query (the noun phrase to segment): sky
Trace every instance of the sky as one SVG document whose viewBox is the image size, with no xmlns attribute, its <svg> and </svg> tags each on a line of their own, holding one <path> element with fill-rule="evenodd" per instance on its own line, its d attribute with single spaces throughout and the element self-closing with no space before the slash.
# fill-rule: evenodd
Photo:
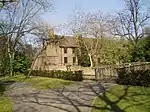
<svg viewBox="0 0 150 112">
<path fill-rule="evenodd" d="M 71 19 L 72 14 L 73 16 L 74 11 L 82 9 L 83 10 L 86 12 L 95 12 L 100 11 L 105 13 L 110 12 L 114 12 L 120 10 L 124 8 L 123 0 L 53 0 L 53 6 L 54 8 L 52 12 L 50 12 L 46 13 L 41 16 L 43 20 L 49 24 L 53 25 L 51 26 L 56 26 L 60 24 L 64 24 L 66 22 L 70 19 Z"/>
</svg>

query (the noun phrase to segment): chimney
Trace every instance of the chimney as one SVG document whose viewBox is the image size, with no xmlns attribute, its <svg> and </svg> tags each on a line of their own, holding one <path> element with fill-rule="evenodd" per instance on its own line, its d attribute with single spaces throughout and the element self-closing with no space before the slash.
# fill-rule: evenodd
<svg viewBox="0 0 150 112">
<path fill-rule="evenodd" d="M 53 28 L 49 30 L 49 34 L 50 38 L 54 38 L 54 29 Z"/>
<path fill-rule="evenodd" d="M 77 46 L 79 43 L 80 38 L 82 35 L 78 33 L 75 33 L 75 42 Z"/>
</svg>

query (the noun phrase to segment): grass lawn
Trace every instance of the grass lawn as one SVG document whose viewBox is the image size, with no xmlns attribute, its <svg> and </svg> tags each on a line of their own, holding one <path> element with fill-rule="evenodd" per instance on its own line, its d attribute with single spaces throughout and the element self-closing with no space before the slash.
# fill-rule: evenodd
<svg viewBox="0 0 150 112">
<path fill-rule="evenodd" d="M 1 85 L 0 86 L 0 112 L 12 112 L 12 102 L 6 97 L 2 95 L 5 90 L 5 87 Z"/>
<path fill-rule="evenodd" d="M 73 82 L 71 81 L 70 81 L 59 79 L 54 78 L 40 77 L 31 77 L 26 79 L 24 75 L 16 75 L 18 76 L 6 77 L 2 77 L 1 76 L 0 81 L 11 81 L 20 82 L 24 82 L 31 83 L 33 87 L 40 89 L 45 89 L 54 88 L 58 88 L 64 86 L 69 85 Z"/>
<path fill-rule="evenodd" d="M 125 86 L 117 85 L 112 88 L 104 93 L 99 95 L 93 102 L 93 105 L 92 112 L 150 112 L 150 88 L 138 87 L 129 86 Z"/>
<path fill-rule="evenodd" d="M 3 96 L 0 95 L 0 112 L 12 112 L 12 103 L 7 97 Z"/>
</svg>

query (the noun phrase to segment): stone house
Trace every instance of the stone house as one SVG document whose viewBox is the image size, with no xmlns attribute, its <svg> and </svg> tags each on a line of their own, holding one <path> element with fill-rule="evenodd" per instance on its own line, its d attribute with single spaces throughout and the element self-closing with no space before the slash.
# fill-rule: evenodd
<svg viewBox="0 0 150 112">
<path fill-rule="evenodd" d="M 73 66 L 77 66 L 78 64 L 78 60 L 75 52 L 76 48 L 78 48 L 77 44 L 76 43 L 76 39 L 75 37 L 67 36 L 63 37 L 65 38 L 60 39 L 58 44 L 51 44 L 53 43 L 49 44 L 49 41 L 55 38 L 48 38 L 50 39 L 45 42 L 47 42 L 46 48 L 38 57 L 35 62 L 33 66 L 33 69 L 43 70 L 60 69 L 60 68 L 65 69 L 61 67 L 66 67 L 68 65 Z M 57 36 L 57 38 L 60 38 L 60 36 Z"/>
</svg>

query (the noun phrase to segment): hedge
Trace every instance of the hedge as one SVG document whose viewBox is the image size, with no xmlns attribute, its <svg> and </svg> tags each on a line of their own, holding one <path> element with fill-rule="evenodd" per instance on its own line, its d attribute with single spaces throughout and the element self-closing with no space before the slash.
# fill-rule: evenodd
<svg viewBox="0 0 150 112">
<path fill-rule="evenodd" d="M 46 71 L 41 70 L 43 71 L 39 70 L 32 70 L 31 75 L 32 76 L 39 76 L 44 77 L 55 78 L 67 80 L 78 81 L 82 81 L 83 79 L 83 75 L 82 71 L 69 71 L 55 70 L 48 71 L 44 70 Z"/>
<path fill-rule="evenodd" d="M 117 83 L 119 84 L 126 85 L 141 86 L 150 87 L 150 70 L 127 70 L 124 68 L 120 69 L 117 70 L 118 74 Z"/>
</svg>

